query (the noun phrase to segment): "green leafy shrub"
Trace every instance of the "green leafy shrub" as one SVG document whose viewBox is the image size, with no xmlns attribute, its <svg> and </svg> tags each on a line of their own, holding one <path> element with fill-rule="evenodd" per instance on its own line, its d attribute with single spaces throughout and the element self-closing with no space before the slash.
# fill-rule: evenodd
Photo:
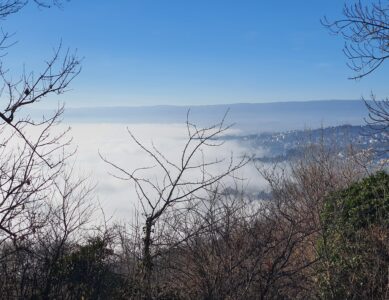
<svg viewBox="0 0 389 300">
<path fill-rule="evenodd" d="M 109 299 L 111 298 L 120 299 L 121 290 L 126 286 L 125 280 L 111 268 L 114 264 L 114 252 L 107 246 L 107 241 L 99 237 L 91 239 L 84 245 L 78 247 L 78 249 L 64 257 L 60 263 L 59 269 L 61 273 L 59 277 L 62 278 L 62 285 L 67 286 L 67 293 L 71 295 L 75 299 Z"/>
<path fill-rule="evenodd" d="M 322 237 L 319 241 L 319 254 L 322 259 L 318 269 L 320 293 L 321 297 L 327 299 L 384 299 L 388 290 L 387 284 L 388 280 L 389 252 L 389 175 L 384 172 L 379 172 L 374 175 L 370 176 L 359 182 L 353 184 L 346 189 L 334 193 L 326 199 L 321 216 L 324 232 Z"/>
</svg>

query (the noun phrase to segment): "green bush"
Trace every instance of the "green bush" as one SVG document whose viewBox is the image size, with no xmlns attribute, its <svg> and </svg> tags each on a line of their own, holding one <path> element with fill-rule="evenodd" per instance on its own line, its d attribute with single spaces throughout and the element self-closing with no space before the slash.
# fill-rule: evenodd
<svg viewBox="0 0 389 300">
<path fill-rule="evenodd" d="M 60 263 L 59 269 L 61 274 L 59 276 L 62 280 L 62 286 L 67 286 L 66 293 L 75 299 L 119 299 L 122 289 L 126 287 L 126 282 L 120 275 L 115 273 L 112 269 L 114 254 L 112 250 L 108 247 L 107 243 L 104 239 L 97 237 L 89 240 L 87 244 L 77 247 L 79 248 L 63 258 Z"/>
<path fill-rule="evenodd" d="M 385 299 L 387 291 L 389 256 L 388 240 L 389 218 L 389 175 L 384 172 L 379 172 L 374 175 L 370 176 L 359 182 L 353 184 L 346 189 L 334 193 L 325 200 L 321 218 L 323 229 L 323 235 L 319 242 L 319 253 L 321 260 L 318 271 L 319 277 L 320 297 L 327 299 Z"/>
</svg>

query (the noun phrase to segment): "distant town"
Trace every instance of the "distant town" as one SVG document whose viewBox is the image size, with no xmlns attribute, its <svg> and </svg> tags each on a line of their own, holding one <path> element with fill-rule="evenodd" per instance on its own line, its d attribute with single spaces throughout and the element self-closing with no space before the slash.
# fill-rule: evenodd
<svg viewBox="0 0 389 300">
<path fill-rule="evenodd" d="M 224 140 L 235 140 L 253 150 L 254 154 L 256 149 L 264 149 L 265 155 L 255 155 L 255 160 L 270 163 L 286 161 L 290 160 L 299 156 L 307 145 L 312 144 L 320 144 L 330 148 L 334 151 L 337 151 L 337 155 L 344 156 L 351 146 L 356 151 L 370 151 L 378 153 L 375 159 L 377 163 L 383 163 L 389 159 L 389 155 L 387 149 L 389 149 L 388 140 L 388 132 L 382 130 L 378 127 L 363 125 L 358 126 L 352 125 L 343 125 L 309 130 L 297 130 L 278 132 L 271 132 L 238 136 L 225 136 Z"/>
</svg>

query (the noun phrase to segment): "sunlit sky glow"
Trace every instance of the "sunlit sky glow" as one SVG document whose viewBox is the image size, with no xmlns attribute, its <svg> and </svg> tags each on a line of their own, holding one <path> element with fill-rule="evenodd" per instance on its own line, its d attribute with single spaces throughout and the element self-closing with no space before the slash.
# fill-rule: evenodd
<svg viewBox="0 0 389 300">
<path fill-rule="evenodd" d="M 3 60 L 15 77 L 23 68 L 39 70 L 44 60 L 50 57 L 53 48 L 62 40 L 64 46 L 77 50 L 80 57 L 84 57 L 82 72 L 73 83 L 69 92 L 57 99 L 65 101 L 68 106 L 187 104 L 213 104 L 224 103 L 330 99 L 358 99 L 362 96 L 367 96 L 373 91 L 379 96 L 389 95 L 389 87 L 384 79 L 387 67 L 383 67 L 372 75 L 360 81 L 351 81 L 346 78 L 352 74 L 341 51 L 343 44 L 341 39 L 331 35 L 320 25 L 320 20 L 324 15 L 335 18 L 340 17 L 343 1 L 336 0 L 318 1 L 297 0 L 267 1 L 251 0 L 199 0 L 193 1 L 171 0 L 156 0 L 72 1 L 64 3 L 63 8 L 40 9 L 33 5 L 1 22 L 3 30 L 16 33 L 13 39 L 18 41 Z"/>
</svg>

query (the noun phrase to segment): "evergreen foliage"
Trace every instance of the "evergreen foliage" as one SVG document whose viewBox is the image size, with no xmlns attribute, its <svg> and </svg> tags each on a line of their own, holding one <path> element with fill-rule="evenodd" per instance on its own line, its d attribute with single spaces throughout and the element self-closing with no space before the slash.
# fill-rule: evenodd
<svg viewBox="0 0 389 300">
<path fill-rule="evenodd" d="M 322 259 L 319 269 L 320 294 L 323 298 L 336 299 L 384 299 L 388 276 L 389 254 L 388 239 L 389 205 L 389 175 L 381 171 L 360 181 L 341 191 L 334 193 L 326 199 L 321 216 L 324 229 L 323 237 L 319 241 L 319 253 Z"/>
</svg>

